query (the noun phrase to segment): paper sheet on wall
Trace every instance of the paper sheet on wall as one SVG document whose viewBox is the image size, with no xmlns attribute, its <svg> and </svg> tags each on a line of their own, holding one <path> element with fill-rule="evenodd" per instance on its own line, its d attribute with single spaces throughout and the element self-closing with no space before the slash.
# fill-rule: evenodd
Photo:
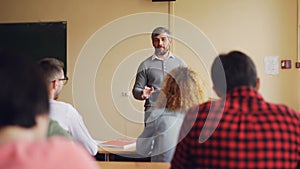
<svg viewBox="0 0 300 169">
<path fill-rule="evenodd" d="M 266 74 L 273 75 L 278 75 L 279 73 L 279 56 L 265 56 L 264 59 L 264 69 Z"/>
</svg>

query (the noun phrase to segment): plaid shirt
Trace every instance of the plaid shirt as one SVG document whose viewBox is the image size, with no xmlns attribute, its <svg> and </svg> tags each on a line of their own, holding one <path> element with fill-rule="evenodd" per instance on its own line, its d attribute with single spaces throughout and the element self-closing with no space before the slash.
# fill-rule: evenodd
<svg viewBox="0 0 300 169">
<path fill-rule="evenodd" d="M 177 169 L 208 168 L 215 169 L 219 168 L 242 169 L 273 169 L 277 168 L 284 169 L 288 169 L 299 168 L 300 156 L 300 114 L 288 107 L 283 105 L 272 104 L 264 101 L 262 97 L 252 88 L 243 86 L 234 89 L 226 95 L 226 100 L 222 99 L 214 102 L 208 102 L 192 108 L 187 113 L 180 132 L 179 140 L 181 140 L 177 146 L 174 156 L 171 162 L 171 169 Z"/>
</svg>

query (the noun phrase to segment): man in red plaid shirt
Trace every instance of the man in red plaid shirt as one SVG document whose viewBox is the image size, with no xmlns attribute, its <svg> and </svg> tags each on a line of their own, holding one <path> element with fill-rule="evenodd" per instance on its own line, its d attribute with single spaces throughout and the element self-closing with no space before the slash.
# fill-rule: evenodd
<svg viewBox="0 0 300 169">
<path fill-rule="evenodd" d="M 178 169 L 206 168 L 214 169 L 223 168 L 238 169 L 288 169 L 299 168 L 300 156 L 300 114 L 285 105 L 268 103 L 262 97 L 257 91 L 259 87 L 259 81 L 254 63 L 248 56 L 241 52 L 237 51 L 229 52 L 231 53 L 219 55 L 214 61 L 211 72 L 214 89 L 221 99 L 217 101 L 208 102 L 191 108 L 187 113 L 180 132 L 179 141 L 174 156 L 171 162 L 171 169 Z"/>
</svg>

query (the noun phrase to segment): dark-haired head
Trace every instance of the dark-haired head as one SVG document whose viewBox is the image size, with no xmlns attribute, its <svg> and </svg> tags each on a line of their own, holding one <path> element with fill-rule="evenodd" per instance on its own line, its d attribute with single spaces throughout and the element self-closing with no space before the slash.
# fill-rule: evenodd
<svg viewBox="0 0 300 169">
<path fill-rule="evenodd" d="M 11 126 L 17 126 L 26 128 L 30 128 L 36 125 L 36 118 L 40 115 L 47 115 L 49 110 L 49 102 L 45 83 L 44 82 L 37 66 L 32 60 L 27 57 L 11 51 L 0 49 L 0 57 L 3 59 L 0 63 L 0 79 L 2 80 L 2 84 L 0 90 L 0 105 L 1 109 L 0 114 L 0 129 L 4 127 Z"/>
<path fill-rule="evenodd" d="M 226 93 L 230 91 L 234 88 L 240 86 L 247 86 L 256 88 L 259 86 L 257 86 L 259 81 L 257 77 L 257 74 L 255 65 L 251 58 L 245 54 L 239 51 L 232 51 L 227 54 L 221 54 L 215 59 L 213 63 L 211 72 L 212 74 L 212 79 L 214 86 L 215 90 L 217 91 L 218 95 L 221 95 Z"/>
</svg>

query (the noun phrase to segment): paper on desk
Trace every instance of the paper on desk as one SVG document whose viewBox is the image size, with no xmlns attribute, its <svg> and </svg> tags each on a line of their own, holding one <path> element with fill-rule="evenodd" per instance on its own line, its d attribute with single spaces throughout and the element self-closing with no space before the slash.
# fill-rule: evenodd
<svg viewBox="0 0 300 169">
<path fill-rule="evenodd" d="M 127 149 L 133 147 L 137 146 L 136 145 L 136 140 L 134 139 L 122 138 L 118 138 L 116 139 L 105 141 L 104 142 L 97 144 L 102 147 L 113 148 L 118 148 Z"/>
<path fill-rule="evenodd" d="M 98 146 L 99 146 L 105 141 L 100 140 L 95 140 Z"/>
</svg>

